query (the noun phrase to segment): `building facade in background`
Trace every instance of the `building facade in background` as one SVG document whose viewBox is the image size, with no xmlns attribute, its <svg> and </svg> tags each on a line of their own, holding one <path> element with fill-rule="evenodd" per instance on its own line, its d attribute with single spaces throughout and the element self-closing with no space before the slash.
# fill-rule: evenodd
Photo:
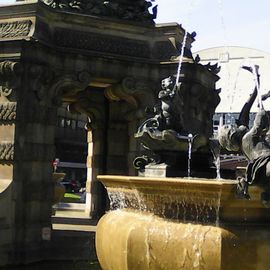
<svg viewBox="0 0 270 270">
<path fill-rule="evenodd" d="M 217 83 L 217 88 L 221 89 L 220 95 L 221 101 L 216 110 L 216 113 L 213 119 L 214 132 L 217 132 L 218 126 L 225 123 L 232 124 L 238 117 L 242 107 L 254 89 L 255 83 L 255 77 L 249 72 L 243 69 L 242 66 L 259 65 L 260 83 L 260 90 L 261 94 L 267 93 L 270 89 L 270 54 L 254 49 L 242 47 L 227 46 L 225 47 L 218 47 L 206 49 L 194 53 L 194 57 L 198 54 L 200 57 L 200 62 L 203 64 L 212 63 L 210 64 L 218 63 L 221 68 L 219 73 L 220 79 Z M 257 110 L 258 104 L 256 100 L 251 110 L 250 121 L 253 121 Z M 265 101 L 264 100 L 265 109 L 270 111 L 270 99 Z"/>
</svg>

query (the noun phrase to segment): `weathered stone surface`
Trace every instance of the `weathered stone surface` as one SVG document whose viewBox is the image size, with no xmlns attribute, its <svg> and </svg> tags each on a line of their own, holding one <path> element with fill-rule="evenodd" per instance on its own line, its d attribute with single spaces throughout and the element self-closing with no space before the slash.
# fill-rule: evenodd
<svg viewBox="0 0 270 270">
<path fill-rule="evenodd" d="M 86 115 L 89 119 L 89 146 L 93 146 L 88 157 L 87 210 L 92 217 L 98 217 L 104 213 L 107 197 L 103 186 L 96 182 L 97 175 L 109 171 L 116 174 L 127 172 L 131 166 L 128 158 L 130 151 L 135 152 L 138 148 L 131 139 L 132 131 L 127 128 L 130 122 L 134 130 L 145 114 L 144 108 L 154 102 L 154 92 L 160 80 L 170 74 L 170 67 L 176 71 L 177 61 L 170 62 L 171 57 L 180 54 L 168 38 L 173 38 L 181 44 L 185 31 L 177 24 L 155 26 L 143 1 L 124 2 L 118 1 L 120 5 L 132 7 L 125 15 L 124 21 L 119 16 L 120 9 L 114 14 L 100 14 L 102 19 L 95 16 L 92 7 L 81 6 L 77 13 L 72 6 L 50 8 L 40 1 L 27 2 L 0 8 L 0 131 L 6 134 L 0 136 L 0 144 L 3 158 L 0 162 L 0 177 L 5 183 L 5 191 L 0 193 L 0 216 L 6 219 L 8 225 L 16 223 L 12 228 L 13 240 L 9 247 L 11 256 L 1 258 L 0 264 L 17 262 L 22 263 L 43 258 L 45 244 L 41 240 L 41 228 L 50 225 L 51 203 L 53 196 L 52 171 L 51 162 L 55 158 L 54 139 L 54 132 L 57 121 L 57 108 L 64 102 L 69 105 L 69 111 Z M 188 34 L 187 47 L 190 48 L 193 38 Z M 47 4 L 60 3 L 69 1 L 48 1 Z M 0 249 L 2 244 L 0 237 Z M 113 126 L 108 125 L 109 121 Z"/>
</svg>

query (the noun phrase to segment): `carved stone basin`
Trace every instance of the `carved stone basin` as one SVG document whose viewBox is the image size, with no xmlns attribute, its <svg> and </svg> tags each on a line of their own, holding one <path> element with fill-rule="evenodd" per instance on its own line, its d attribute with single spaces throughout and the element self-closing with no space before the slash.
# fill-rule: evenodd
<svg viewBox="0 0 270 270">
<path fill-rule="evenodd" d="M 260 200 L 261 189 L 254 187 L 250 188 L 251 201 L 235 199 L 236 181 L 231 180 L 221 181 L 205 179 L 165 178 L 152 178 L 117 176 L 98 176 L 99 179 L 107 189 L 111 203 L 111 211 L 102 217 L 97 226 L 96 243 L 97 254 L 101 266 L 104 270 L 115 269 L 120 270 L 141 269 L 164 269 L 168 270 L 183 269 L 203 269 L 208 270 L 231 269 L 269 269 L 270 261 L 270 211 L 262 206 Z"/>
</svg>

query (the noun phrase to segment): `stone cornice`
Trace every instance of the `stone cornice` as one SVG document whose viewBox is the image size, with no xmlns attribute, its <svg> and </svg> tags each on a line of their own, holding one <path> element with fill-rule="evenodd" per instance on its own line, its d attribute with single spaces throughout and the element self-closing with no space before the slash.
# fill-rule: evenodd
<svg viewBox="0 0 270 270">
<path fill-rule="evenodd" d="M 33 39 L 53 48 L 79 52 L 82 51 L 87 54 L 100 55 L 103 57 L 110 56 L 129 57 L 139 59 L 143 61 L 157 62 L 165 60 L 170 60 L 172 56 L 177 56 L 179 53 L 172 43 L 179 43 L 183 37 L 184 31 L 180 25 L 174 24 L 157 25 L 157 26 L 140 23 L 127 22 L 115 19 L 100 18 L 90 15 L 80 14 L 68 11 L 64 11 L 51 8 L 40 2 L 35 3 L 14 5 L 6 7 L 0 7 L 0 46 L 2 41 Z M 191 37 L 188 41 L 188 48 L 193 40 Z"/>
</svg>

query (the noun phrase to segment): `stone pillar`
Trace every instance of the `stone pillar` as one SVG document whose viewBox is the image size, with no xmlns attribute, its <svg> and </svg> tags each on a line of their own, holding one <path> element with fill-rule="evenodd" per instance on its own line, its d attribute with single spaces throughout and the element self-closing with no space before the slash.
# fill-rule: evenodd
<svg viewBox="0 0 270 270">
<path fill-rule="evenodd" d="M 86 197 L 86 211 L 92 219 L 98 218 L 104 214 L 106 208 L 107 200 L 107 194 L 105 189 L 101 183 L 97 179 L 97 175 L 104 174 L 106 170 L 106 166 L 105 143 L 104 145 L 105 140 L 104 129 L 99 129 L 95 130 L 88 130 L 88 146 L 87 169 Z"/>
<path fill-rule="evenodd" d="M 52 172 L 52 161 L 54 157 L 54 133 L 57 108 L 51 101 L 49 85 L 43 83 L 48 79 L 44 68 L 36 65 L 25 65 L 20 68 L 19 64 L 8 61 L 0 62 L 1 97 L 0 108 L 1 121 L 0 130 L 0 145 L 1 149 L 0 156 L 0 175 L 2 182 L 11 182 L 10 186 L 4 191 L 0 193 L 0 199 L 1 203 L 0 212 L 0 220 L 2 219 L 7 229 L 4 237 L 0 237 L 0 249 L 2 244 L 8 247 L 6 251 L 9 257 L 1 259 L 1 263 L 25 263 L 40 259 L 44 256 L 43 249 L 50 237 L 51 219 L 51 212 L 53 191 Z"/>
<path fill-rule="evenodd" d="M 118 124 L 113 124 L 120 129 L 119 125 L 122 125 L 122 132 L 118 134 L 115 130 L 112 137 L 107 140 L 111 143 L 111 153 L 117 153 L 125 158 L 125 163 L 121 162 L 122 167 L 126 169 L 115 171 L 112 167 L 110 172 L 114 172 L 114 174 L 121 174 L 136 175 L 137 173 L 133 166 L 133 161 L 140 151 L 140 145 L 134 137 L 140 122 L 145 118 L 145 112 L 147 107 L 153 107 L 155 100 L 155 96 L 154 92 L 156 83 L 152 82 L 148 82 L 140 79 L 141 78 L 126 77 L 118 84 L 114 85 L 106 90 L 106 95 L 112 102 L 119 102 L 116 106 L 118 109 L 118 119 L 113 119 L 114 122 L 120 121 Z M 125 129 L 123 123 L 123 122 L 125 122 Z M 118 141 L 118 146 L 116 143 Z"/>
<path fill-rule="evenodd" d="M 14 155 L 15 127 L 17 104 L 15 96 L 16 96 L 16 88 L 18 85 L 16 82 L 16 76 L 19 76 L 19 64 L 11 61 L 7 61 L 3 62 L 0 62 L 0 206 L 1 204 L 0 213 L 0 265 L 9 261 L 9 254 L 13 247 L 14 226 L 15 220 L 15 204 L 12 193 L 13 185 Z"/>
<path fill-rule="evenodd" d="M 87 139 L 88 147 L 87 166 L 87 172 L 86 191 L 86 205 L 85 210 L 88 215 L 91 216 L 92 206 L 91 186 L 91 184 L 93 180 L 93 167 L 92 169 L 93 161 L 93 137 L 92 130 L 88 130 Z"/>
<path fill-rule="evenodd" d="M 52 161 L 55 157 L 54 136 L 55 127 L 57 116 L 57 107 L 51 95 L 50 72 L 48 68 L 37 65 L 25 65 L 20 90 L 17 97 L 17 115 L 15 140 L 14 189 L 14 199 L 16 203 L 15 246 L 15 255 L 16 261 L 23 262 L 30 262 L 44 257 L 44 248 L 50 239 L 51 219 L 54 184 L 52 180 Z"/>
<path fill-rule="evenodd" d="M 121 111 L 121 105 L 117 102 L 110 102 L 110 109 L 108 125 L 107 132 L 107 162 L 106 160 L 107 167 L 106 174 L 115 175 L 126 175 L 128 172 L 128 166 L 127 162 L 128 152 L 128 123 L 125 119 L 124 115 Z"/>
<path fill-rule="evenodd" d="M 92 168 L 91 173 L 93 174 L 88 174 L 88 183 L 91 194 L 91 211 L 90 216 L 95 219 L 101 217 L 105 212 L 106 207 L 107 203 L 107 193 L 105 189 L 101 183 L 97 179 L 97 175 L 106 174 L 106 134 L 105 129 L 100 128 L 92 131 L 93 136 L 92 137 L 93 148 L 92 163 Z"/>
</svg>

